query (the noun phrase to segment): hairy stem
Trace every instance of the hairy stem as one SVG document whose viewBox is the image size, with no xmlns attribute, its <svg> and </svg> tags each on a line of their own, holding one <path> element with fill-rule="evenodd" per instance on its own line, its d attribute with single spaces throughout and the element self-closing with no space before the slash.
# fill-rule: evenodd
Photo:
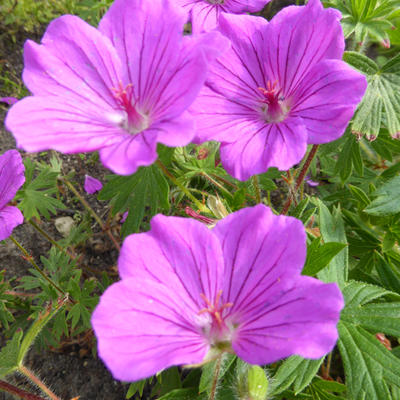
<svg viewBox="0 0 400 400">
<path fill-rule="evenodd" d="M 191 194 L 189 190 L 178 181 L 175 177 L 158 158 L 156 162 L 156 163 L 167 178 L 171 180 L 171 182 L 177 186 L 183 193 L 195 203 L 197 208 L 201 211 L 204 212 L 210 212 L 210 210 L 195 197 Z"/>
<path fill-rule="evenodd" d="M 261 192 L 259 184 L 258 178 L 255 174 L 252 178 L 253 185 L 255 189 L 256 198 L 256 202 L 259 203 L 261 203 Z"/>
<path fill-rule="evenodd" d="M 120 245 L 112 234 L 105 226 L 102 220 L 101 219 L 89 204 L 81 195 L 75 187 L 64 177 L 60 178 L 62 182 L 66 184 L 67 186 L 74 194 L 79 200 L 82 204 L 90 213 L 99 225 L 103 232 L 106 232 L 112 242 L 117 250 L 120 251 Z"/>
<path fill-rule="evenodd" d="M 6 382 L 2 380 L 0 380 L 0 391 L 3 391 L 9 393 L 14 396 L 15 396 L 24 400 L 45 400 L 44 398 L 30 393 Z"/>
<path fill-rule="evenodd" d="M 311 163 L 315 156 L 319 147 L 319 145 L 313 145 L 308 155 L 306 160 L 303 165 L 299 175 L 298 175 L 292 195 L 289 194 L 289 196 L 283 207 L 281 214 L 286 215 L 288 211 L 294 197 L 297 192 L 298 189 L 301 185 L 304 179 L 309 168 Z"/>
<path fill-rule="evenodd" d="M 207 179 L 210 183 L 214 185 L 231 198 L 232 198 L 232 194 L 223 186 L 212 177 L 205 172 L 201 171 L 203 172 L 200 172 L 200 175 Z"/>
<path fill-rule="evenodd" d="M 26 259 L 38 272 L 41 276 L 55 288 L 58 292 L 64 296 L 66 295 L 66 292 L 59 287 L 55 282 L 46 275 L 36 263 L 33 258 L 21 244 L 11 235 L 9 238 L 20 250 L 24 255 L 24 259 Z"/>
<path fill-rule="evenodd" d="M 217 359 L 215 368 L 214 373 L 212 384 L 210 392 L 209 400 L 215 400 L 217 385 L 218 384 L 219 374 L 221 369 L 222 359 L 222 355 L 220 355 Z"/>
<path fill-rule="evenodd" d="M 50 390 L 33 372 L 21 364 L 19 367 L 19 371 L 23 374 L 32 382 L 38 387 L 42 390 L 42 392 L 46 394 L 51 400 L 62 400 Z"/>
</svg>

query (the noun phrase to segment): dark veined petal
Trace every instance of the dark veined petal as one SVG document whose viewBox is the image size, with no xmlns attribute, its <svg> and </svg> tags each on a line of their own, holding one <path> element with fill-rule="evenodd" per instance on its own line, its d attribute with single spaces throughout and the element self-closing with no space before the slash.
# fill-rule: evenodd
<svg viewBox="0 0 400 400">
<path fill-rule="evenodd" d="M 307 129 L 308 135 L 308 143 L 315 144 L 325 143 L 336 139 L 343 134 L 358 104 L 361 100 L 365 92 L 367 86 L 367 82 L 365 76 L 353 69 L 341 60 L 324 60 L 314 66 L 304 78 L 294 94 L 293 103 L 291 114 L 301 117 Z"/>
<path fill-rule="evenodd" d="M 303 78 L 315 64 L 325 59 L 341 59 L 344 49 L 344 38 L 340 22 L 340 13 L 334 9 L 324 9 L 320 0 L 310 0 L 306 6 L 292 6 L 284 8 L 270 22 L 265 34 L 268 39 L 268 45 L 265 49 L 264 57 L 266 70 L 266 74 L 272 82 L 277 81 L 282 89 L 285 97 L 290 97 Z"/>
<path fill-rule="evenodd" d="M 304 228 L 300 220 L 290 217 L 274 215 L 270 209 L 262 204 L 257 206 L 240 210 L 226 217 L 217 223 L 213 231 L 221 243 L 225 264 L 224 284 L 223 291 L 224 301 L 233 303 L 233 307 L 229 310 L 231 314 L 239 313 L 246 314 L 252 310 L 256 310 L 260 305 L 260 295 L 269 289 L 269 296 L 278 296 L 280 292 L 292 287 L 303 267 L 306 255 L 306 237 Z"/>
<path fill-rule="evenodd" d="M 132 83 L 134 96 L 143 112 L 149 115 L 153 121 L 160 121 L 166 118 L 170 119 L 180 115 L 194 100 L 205 80 L 207 71 L 207 64 L 201 46 L 187 48 L 186 41 L 182 34 L 185 20 L 185 14 L 182 9 L 172 6 L 168 0 L 155 0 L 150 2 L 136 0 L 129 2 L 122 0 L 116 0 L 100 22 L 99 29 L 111 39 L 124 66 L 124 83 Z"/>
<path fill-rule="evenodd" d="M 258 309 L 252 316 L 250 312 L 242 317 L 240 326 L 232 346 L 238 356 L 249 363 L 264 365 L 295 354 L 303 357 L 316 359 L 323 356 L 332 350 L 338 338 L 337 325 L 340 316 L 340 312 L 344 305 L 342 294 L 336 284 L 327 284 L 306 276 L 299 276 L 293 288 L 276 293 L 275 288 L 268 289 L 261 293 L 259 301 L 264 302 L 263 307 Z M 277 282 L 275 286 L 280 286 Z"/>
<path fill-rule="evenodd" d="M 22 99 L 9 110 L 5 122 L 6 127 L 13 133 L 18 146 L 30 152 L 52 149 L 67 153 L 93 151 L 105 146 L 121 141 L 121 137 L 130 136 L 112 121 L 118 115 L 111 109 L 101 109 L 89 103 L 81 102 L 76 99 L 51 96 L 43 97 L 39 95 Z"/>
<path fill-rule="evenodd" d="M 281 170 L 287 170 L 297 163 L 301 161 L 306 152 L 307 146 L 307 131 L 301 118 L 290 117 L 279 123 L 267 123 L 263 121 L 258 121 L 239 131 L 243 124 L 237 124 L 237 126 L 232 128 L 233 134 L 242 135 L 239 139 L 232 143 L 222 143 L 220 152 L 222 164 L 229 174 L 240 180 L 247 180 L 253 175 L 265 172 L 271 167 L 276 167 Z"/>
<path fill-rule="evenodd" d="M 0 210 L 9 202 L 13 199 L 18 190 L 23 184 L 25 182 L 25 178 L 24 174 L 25 168 L 21 156 L 17 150 L 9 150 L 0 156 Z"/>
<path fill-rule="evenodd" d="M 203 360 L 209 348 L 197 327 L 195 321 L 196 314 L 185 307 L 188 292 L 177 287 L 171 288 L 154 280 L 147 280 L 140 277 L 129 277 L 110 286 L 101 297 L 100 302 L 93 314 L 91 322 L 97 338 L 99 355 L 110 370 L 115 378 L 126 381 L 136 381 L 153 375 L 159 371 L 174 365 L 199 363 Z"/>
<path fill-rule="evenodd" d="M 343 299 L 340 291 L 336 284 L 325 284 L 315 279 L 300 275 L 306 257 L 306 236 L 302 222 L 294 218 L 274 215 L 265 205 L 259 205 L 252 208 L 243 209 L 219 221 L 213 231 L 221 241 L 225 262 L 225 277 L 223 291 L 223 302 L 234 303 L 224 318 L 238 327 L 233 336 L 232 346 L 237 355 L 247 362 L 257 364 L 267 364 L 294 354 L 310 358 L 321 357 L 332 349 L 337 339 L 337 331 L 336 327 L 343 304 Z"/>
<path fill-rule="evenodd" d="M 63 98 L 71 98 L 77 101 L 94 105 L 103 109 L 116 107 L 113 89 L 117 88 L 122 78 L 121 71 L 121 63 L 109 39 L 96 29 L 79 18 L 71 15 L 67 15 L 56 19 L 50 23 L 43 37 L 41 46 L 31 41 L 27 41 L 24 48 L 24 64 L 23 79 L 28 88 L 34 95 L 45 96 L 59 96 Z"/>
<path fill-rule="evenodd" d="M 151 221 L 151 228 L 149 232 L 131 235 L 126 238 L 122 247 L 118 263 L 121 278 L 142 276 L 165 285 L 174 291 L 176 287 L 178 291 L 186 291 L 186 298 L 187 308 L 191 308 L 194 313 L 205 306 L 199 294 L 203 293 L 210 300 L 214 299 L 222 284 L 223 262 L 221 248 L 218 240 L 206 226 L 192 219 L 176 217 L 166 217 L 162 215 L 157 215 Z"/>
<path fill-rule="evenodd" d="M 11 235 L 13 229 L 17 226 L 23 223 L 24 219 L 23 215 L 20 210 L 16 207 L 12 206 L 6 206 L 0 209 L 0 240 L 4 240 Z"/>
</svg>

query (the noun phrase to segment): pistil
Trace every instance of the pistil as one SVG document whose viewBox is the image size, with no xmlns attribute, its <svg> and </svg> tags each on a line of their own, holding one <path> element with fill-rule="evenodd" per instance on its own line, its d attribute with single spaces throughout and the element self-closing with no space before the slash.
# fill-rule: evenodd
<svg viewBox="0 0 400 400">
<path fill-rule="evenodd" d="M 284 102 L 285 98 L 281 94 L 282 90 L 277 88 L 277 81 L 273 82 L 269 81 L 267 83 L 267 88 L 259 87 L 258 89 L 264 97 L 261 102 L 267 105 L 262 107 L 262 111 L 267 121 L 272 123 L 275 122 L 280 122 L 285 119 L 287 114 L 288 110 Z"/>
</svg>

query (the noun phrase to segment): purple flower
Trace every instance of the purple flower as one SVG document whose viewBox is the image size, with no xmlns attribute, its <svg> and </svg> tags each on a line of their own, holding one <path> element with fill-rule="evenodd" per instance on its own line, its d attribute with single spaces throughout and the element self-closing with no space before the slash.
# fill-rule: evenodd
<svg viewBox="0 0 400 400">
<path fill-rule="evenodd" d="M 269 23 L 264 18 L 242 15 L 225 14 L 220 16 L 220 31 L 232 41 L 232 47 L 213 63 L 207 83 L 191 108 L 198 129 L 196 141 L 216 140 L 221 142 L 221 161 L 227 171 L 237 179 L 244 180 L 255 174 L 262 173 L 273 166 L 285 171 L 303 159 L 308 144 L 325 143 L 336 139 L 342 135 L 366 89 L 367 83 L 365 77 L 354 70 L 341 60 L 344 48 L 344 39 L 339 20 L 340 13 L 333 9 L 323 9 L 319 0 L 310 0 L 306 6 L 290 6 L 278 13 Z"/>
<path fill-rule="evenodd" d="M 89 175 L 85 175 L 84 188 L 85 191 L 89 194 L 93 194 L 101 190 L 103 186 L 102 182 L 99 180 Z"/>
<path fill-rule="evenodd" d="M 0 102 L 7 103 L 5 104 L 11 105 L 15 104 L 17 101 L 18 103 L 18 99 L 14 97 L 0 97 Z"/>
<path fill-rule="evenodd" d="M 182 33 L 185 16 L 181 8 L 172 6 L 169 0 L 116 0 L 101 21 L 97 30 L 76 16 L 67 15 L 54 20 L 49 26 L 40 45 L 30 41 L 25 44 L 24 53 L 25 68 L 23 74 L 24 82 L 34 96 L 25 98 L 12 107 L 6 119 L 6 126 L 15 136 L 18 146 L 28 151 L 52 149 L 67 153 L 83 152 L 99 150 L 102 163 L 118 174 L 132 174 L 139 166 L 152 164 L 157 159 L 156 146 L 158 142 L 170 146 L 182 146 L 188 144 L 194 136 L 193 118 L 185 111 L 197 95 L 205 81 L 208 63 L 229 41 L 217 32 L 193 37 L 184 37 Z"/>
<path fill-rule="evenodd" d="M 317 181 L 312 180 L 310 176 L 308 174 L 305 178 L 305 182 L 310 186 L 313 187 L 319 186 L 320 183 Z"/>
<path fill-rule="evenodd" d="M 200 222 L 190 219 L 158 215 L 151 220 L 151 232 L 129 235 L 123 244 L 119 260 L 119 272 L 122 280 L 109 287 L 102 296 L 92 318 L 92 324 L 98 340 L 99 355 L 117 379 L 131 381 L 144 378 L 172 365 L 199 363 L 208 359 L 219 350 L 231 351 L 247 362 L 254 364 L 265 364 L 296 354 L 309 358 L 318 358 L 331 351 L 337 339 L 336 327 L 343 304 L 342 295 L 336 284 L 327 284 L 301 274 L 306 255 L 306 235 L 302 223 L 294 218 L 274 215 L 264 204 L 238 211 L 219 221 L 212 230 Z"/>
<path fill-rule="evenodd" d="M 22 186 L 25 181 L 24 173 L 25 169 L 20 154 L 15 150 L 9 150 L 0 156 L 0 240 L 4 240 L 11 235 L 13 229 L 17 226 L 23 223 L 24 218 L 20 210 L 16 207 L 7 205 L 14 197 L 18 189 Z"/>
<path fill-rule="evenodd" d="M 197 33 L 203 31 L 209 31 L 216 28 L 218 25 L 219 14 L 224 13 L 232 13 L 239 14 L 247 12 L 258 12 L 271 0 L 176 0 L 177 4 L 181 5 L 186 9 L 190 11 L 190 20 L 192 24 L 192 32 Z"/>
</svg>

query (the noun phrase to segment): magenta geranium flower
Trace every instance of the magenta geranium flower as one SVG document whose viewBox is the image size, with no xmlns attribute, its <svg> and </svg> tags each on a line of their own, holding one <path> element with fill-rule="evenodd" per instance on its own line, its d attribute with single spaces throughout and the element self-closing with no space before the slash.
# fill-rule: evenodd
<svg viewBox="0 0 400 400">
<path fill-rule="evenodd" d="M 8 204 L 14 197 L 18 189 L 22 186 L 25 181 L 24 173 L 25 169 L 20 154 L 15 150 L 9 150 L 0 156 L 0 240 L 4 240 L 11 235 L 13 229 L 17 226 L 23 223 L 24 218 L 21 212 L 17 207 L 9 205 Z"/>
<path fill-rule="evenodd" d="M 102 296 L 92 318 L 92 324 L 98 340 L 99 355 L 118 380 L 133 381 L 149 376 L 172 365 L 200 363 L 222 350 L 233 352 L 247 362 L 254 364 L 267 364 L 294 354 L 309 358 L 318 358 L 331 351 L 337 339 L 336 327 L 343 304 L 342 295 L 336 284 L 325 284 L 313 278 L 300 275 L 306 256 L 306 235 L 302 223 L 294 218 L 274 215 L 264 204 L 238 211 L 219 221 L 212 230 L 200 222 L 190 219 L 158 215 L 151 220 L 151 232 L 129 235 L 123 244 L 119 260 L 119 270 L 122 280 L 110 286 Z"/>
<path fill-rule="evenodd" d="M 89 194 L 94 194 L 102 189 L 103 185 L 101 181 L 89 175 L 85 175 L 84 188 L 85 191 Z"/>
<path fill-rule="evenodd" d="M 49 26 L 40 45 L 30 41 L 25 44 L 24 53 L 25 68 L 23 74 L 24 82 L 34 96 L 25 98 L 12 107 L 6 118 L 6 126 L 15 136 L 18 146 L 28 151 L 52 149 L 67 153 L 99 150 L 102 163 L 118 174 L 132 174 L 139 166 L 152 164 L 157 157 L 156 146 L 158 142 L 171 146 L 182 146 L 188 144 L 194 136 L 193 122 L 186 109 L 193 101 L 205 81 L 208 63 L 228 41 L 217 32 L 191 38 L 181 35 L 186 17 L 180 7 L 173 7 L 169 0 L 116 0 L 101 21 L 98 30 L 77 17 L 68 15 L 55 19 Z"/>
<path fill-rule="evenodd" d="M 221 13 L 230 13 L 241 14 L 247 12 L 258 12 L 271 0 L 176 0 L 177 3 L 189 11 L 190 20 L 192 25 L 192 32 L 197 33 L 203 31 L 209 31 L 216 28 L 218 24 L 219 17 Z"/>
<path fill-rule="evenodd" d="M 273 166 L 285 171 L 303 159 L 308 144 L 319 144 L 334 140 L 342 135 L 366 89 L 367 83 L 364 76 L 354 70 L 341 60 L 344 49 L 344 39 L 339 20 L 341 14 L 333 9 L 324 9 L 319 0 L 310 0 L 306 6 L 290 6 L 278 13 L 269 23 L 264 18 L 242 15 L 224 14 L 220 16 L 220 31 L 232 41 L 232 47 L 213 64 L 204 90 L 191 107 L 191 112 L 197 117 L 196 122 L 198 129 L 196 142 L 216 140 L 221 142 L 221 161 L 227 171 L 237 179 L 244 180 L 255 174 L 261 173 Z"/>
</svg>

